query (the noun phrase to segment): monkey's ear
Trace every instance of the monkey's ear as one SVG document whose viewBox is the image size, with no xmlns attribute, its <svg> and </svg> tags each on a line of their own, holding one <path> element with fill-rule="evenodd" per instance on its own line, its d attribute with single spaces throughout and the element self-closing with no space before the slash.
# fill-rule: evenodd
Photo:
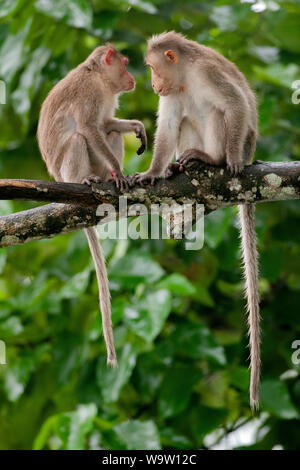
<svg viewBox="0 0 300 470">
<path fill-rule="evenodd" d="M 112 57 L 114 53 L 114 50 L 110 48 L 110 49 L 107 50 L 105 57 L 105 62 L 107 65 L 111 65 L 112 61 Z"/>
<path fill-rule="evenodd" d="M 174 53 L 176 52 L 172 50 L 168 50 L 164 52 L 164 54 L 168 60 L 174 64 L 178 62 L 178 57 L 176 53 Z"/>
</svg>

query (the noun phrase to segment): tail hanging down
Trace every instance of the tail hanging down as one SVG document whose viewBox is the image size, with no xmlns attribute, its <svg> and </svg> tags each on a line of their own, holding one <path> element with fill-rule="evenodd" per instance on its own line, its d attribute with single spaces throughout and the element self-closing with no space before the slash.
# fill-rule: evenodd
<svg viewBox="0 0 300 470">
<path fill-rule="evenodd" d="M 250 367 L 251 371 L 250 384 L 250 405 L 253 412 L 259 407 L 259 385 L 261 364 L 260 355 L 260 320 L 259 305 L 258 282 L 258 256 L 256 246 L 255 217 L 255 204 L 245 204 L 239 206 L 240 231 L 242 252 L 243 263 L 245 283 L 245 294 L 247 297 L 247 304 L 250 350 Z"/>
<path fill-rule="evenodd" d="M 94 263 L 97 277 L 99 292 L 99 300 L 102 317 L 102 321 L 103 333 L 107 350 L 107 364 L 113 366 L 117 366 L 117 359 L 115 350 L 111 318 L 111 307 L 109 285 L 105 261 L 104 255 L 98 237 L 95 227 L 92 227 L 84 229 L 87 238 Z"/>
</svg>

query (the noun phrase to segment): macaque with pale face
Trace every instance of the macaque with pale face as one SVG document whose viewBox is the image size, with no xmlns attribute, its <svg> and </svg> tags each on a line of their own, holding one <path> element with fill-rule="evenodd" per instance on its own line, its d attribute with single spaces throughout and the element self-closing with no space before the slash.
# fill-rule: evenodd
<svg viewBox="0 0 300 470">
<path fill-rule="evenodd" d="M 178 171 L 182 171 L 191 160 L 198 160 L 213 165 L 226 165 L 232 176 L 238 175 L 246 166 L 251 164 L 255 151 L 258 132 L 257 127 L 257 113 L 255 97 L 244 76 L 235 65 L 213 49 L 188 40 L 180 34 L 173 32 L 167 32 L 151 38 L 148 42 L 146 63 L 151 69 L 152 85 L 154 92 L 160 95 L 153 157 L 150 167 L 146 172 L 134 175 L 131 182 L 143 185 L 148 182 L 154 184 L 156 179 L 163 176 L 169 177 Z M 256 207 L 252 204 L 239 205 L 246 293 L 248 298 L 249 324 L 251 359 L 250 403 L 253 410 L 259 404 L 260 348 L 258 273 L 254 212 Z M 175 154 L 177 163 L 170 163 Z"/>
</svg>

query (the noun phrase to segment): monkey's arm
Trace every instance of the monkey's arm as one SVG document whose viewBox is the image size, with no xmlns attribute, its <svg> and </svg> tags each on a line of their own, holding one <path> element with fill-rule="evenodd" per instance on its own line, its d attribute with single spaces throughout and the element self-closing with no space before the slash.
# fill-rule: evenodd
<svg viewBox="0 0 300 470">
<path fill-rule="evenodd" d="M 166 99 L 162 102 L 160 102 L 159 110 L 159 114 L 157 126 L 157 130 L 155 135 L 154 152 L 150 167 L 146 172 L 135 174 L 132 179 L 132 185 L 137 183 L 141 184 L 146 181 L 150 181 L 152 185 L 157 178 L 164 175 L 169 163 L 174 155 L 179 132 L 181 117 L 181 110 L 178 104 L 173 102 L 171 105 Z"/>
<path fill-rule="evenodd" d="M 105 122 L 105 128 L 107 133 L 114 131 L 122 133 L 130 132 L 134 132 L 137 138 L 141 140 L 141 144 L 137 152 L 138 155 L 142 154 L 145 151 L 147 143 L 147 138 L 145 129 L 143 123 L 137 120 L 126 120 L 114 119 L 110 119 Z"/>
<path fill-rule="evenodd" d="M 213 92 L 215 95 L 217 107 L 224 111 L 226 141 L 225 148 L 227 165 L 232 174 L 236 175 L 243 170 L 245 163 L 243 160 L 243 148 L 247 133 L 247 124 L 248 106 L 246 98 L 241 88 L 236 83 L 232 82 L 228 75 L 213 68 L 212 70 L 208 69 L 208 74 L 213 86 Z"/>
</svg>

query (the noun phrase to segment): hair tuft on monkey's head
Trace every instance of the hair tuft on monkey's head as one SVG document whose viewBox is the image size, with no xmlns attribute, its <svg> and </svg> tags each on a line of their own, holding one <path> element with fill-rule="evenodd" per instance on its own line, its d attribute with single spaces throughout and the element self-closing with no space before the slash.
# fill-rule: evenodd
<svg viewBox="0 0 300 470">
<path fill-rule="evenodd" d="M 154 53 L 164 53 L 168 57 L 165 53 L 170 50 L 174 51 L 177 55 L 190 58 L 195 55 L 199 54 L 199 45 L 193 41 L 187 39 L 183 34 L 172 31 L 168 31 L 162 33 L 158 35 L 154 35 L 148 40 L 147 45 L 147 56 Z"/>
</svg>

